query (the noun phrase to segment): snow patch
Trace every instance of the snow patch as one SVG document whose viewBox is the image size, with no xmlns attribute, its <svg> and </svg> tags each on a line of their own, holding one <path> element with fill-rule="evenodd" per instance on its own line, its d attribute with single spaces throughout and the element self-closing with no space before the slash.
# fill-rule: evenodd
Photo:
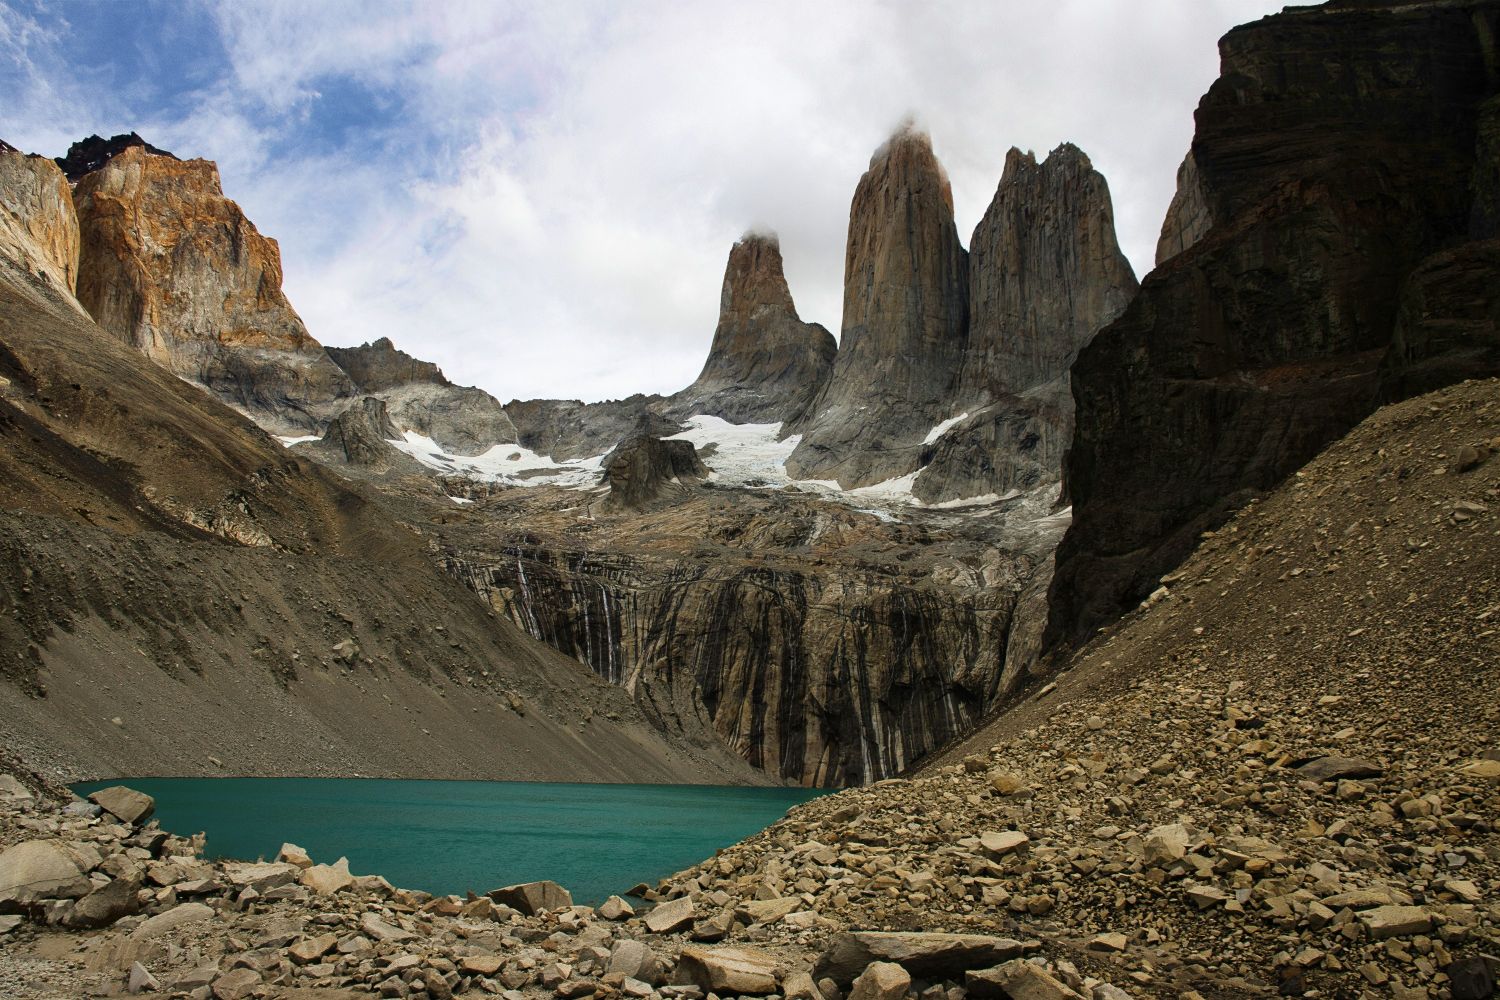
<svg viewBox="0 0 1500 1000">
<path fill-rule="evenodd" d="M 515 486 L 554 485 L 575 488 L 595 487 L 602 472 L 604 455 L 559 463 L 517 444 L 497 444 L 478 456 L 448 455 L 433 439 L 412 431 L 404 431 L 402 439 L 392 439 L 389 443 L 427 467 L 445 474 L 463 476 L 486 482 Z"/>
<path fill-rule="evenodd" d="M 784 486 L 793 482 L 786 472 L 785 463 L 802 438 L 799 434 L 777 441 L 782 425 L 778 423 L 754 424 L 733 424 L 715 416 L 695 415 L 686 419 L 687 429 L 665 439 L 690 441 L 700 452 L 700 457 L 711 472 L 710 481 L 732 486 Z M 712 445 L 712 451 L 703 454 Z"/>
<path fill-rule="evenodd" d="M 283 446 L 289 448 L 298 444 L 321 440 L 321 435 L 308 435 L 306 436 L 277 436 L 276 440 L 280 442 Z"/>
<path fill-rule="evenodd" d="M 966 411 L 960 414 L 939 423 L 930 430 L 922 442 L 923 446 L 933 444 L 955 425 L 968 417 L 970 413 Z"/>
</svg>

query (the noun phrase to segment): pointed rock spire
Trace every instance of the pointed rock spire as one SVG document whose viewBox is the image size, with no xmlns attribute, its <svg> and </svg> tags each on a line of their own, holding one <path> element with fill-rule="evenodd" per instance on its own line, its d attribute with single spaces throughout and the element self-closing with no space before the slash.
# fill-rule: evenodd
<svg viewBox="0 0 1500 1000">
<path fill-rule="evenodd" d="M 705 366 L 694 384 L 672 398 L 673 409 L 686 415 L 706 413 L 735 422 L 780 422 L 803 409 L 828 378 L 837 346 L 832 336 L 823 326 L 800 321 L 784 276 L 779 240 L 773 233 L 750 232 L 736 242 L 730 252 L 723 279 L 719 320 Z"/>
</svg>

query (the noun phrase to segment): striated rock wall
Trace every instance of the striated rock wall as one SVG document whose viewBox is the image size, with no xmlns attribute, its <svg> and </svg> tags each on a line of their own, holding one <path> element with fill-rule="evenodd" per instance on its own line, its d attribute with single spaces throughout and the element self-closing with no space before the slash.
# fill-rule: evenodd
<svg viewBox="0 0 1500 1000">
<path fill-rule="evenodd" d="M 320 429 L 355 392 L 355 387 L 312 338 L 281 291 L 281 262 L 276 242 L 261 235 L 235 204 L 223 196 L 216 167 L 206 160 L 182 161 L 129 145 L 78 181 L 74 196 L 82 236 L 77 297 L 101 327 L 185 379 L 199 383 L 279 434 Z"/>
<path fill-rule="evenodd" d="M 921 440 L 929 429 L 945 417 L 965 350 L 968 302 L 967 256 L 955 230 L 951 188 L 926 135 L 908 127 L 897 133 L 875 154 L 852 199 L 847 247 L 841 340 L 830 380 L 805 413 L 794 419 L 785 430 L 804 435 L 787 464 L 796 479 L 836 479 L 846 488 L 868 485 L 916 471 Z"/>
<path fill-rule="evenodd" d="M 63 173 L 54 162 L 42 157 L 27 155 L 7 146 L 0 150 L 0 253 L 46 282 L 70 301 L 76 290 L 80 247 L 79 226 L 69 186 Z"/>
<path fill-rule="evenodd" d="M 934 516 L 920 524 L 889 523 L 863 512 L 801 496 L 700 489 L 667 509 L 612 517 L 597 508 L 580 520 L 576 493 L 549 499 L 545 488 L 506 495 L 464 513 L 483 520 L 483 528 L 435 527 L 449 569 L 529 634 L 590 666 L 599 676 L 626 687 L 663 728 L 704 725 L 744 759 L 777 777 L 807 785 L 858 784 L 891 776 L 975 725 L 1023 675 L 1005 678 L 1007 646 L 1027 628 L 1013 617 L 1015 606 L 1045 564 L 1056 530 L 1003 538 L 992 520 Z"/>
<path fill-rule="evenodd" d="M 1068 370 L 1081 347 L 1122 312 L 1138 288 L 1133 271 L 1117 244 L 1108 184 L 1079 148 L 1063 143 L 1039 164 L 1033 154 L 1011 148 L 997 192 L 974 232 L 969 251 L 969 331 L 962 369 L 946 415 L 970 414 L 924 452 L 925 467 L 914 485 L 917 498 L 930 502 L 1033 487 L 1057 478 L 1073 426 Z"/>
<path fill-rule="evenodd" d="M 732 247 L 723 280 L 719 320 L 704 368 L 693 384 L 670 398 L 669 407 L 684 416 L 705 413 L 737 423 L 779 423 L 807 409 L 810 400 L 822 389 L 830 374 L 837 345 L 831 334 L 818 324 L 803 323 L 798 316 L 784 276 L 779 242 L 773 234 L 749 233 Z"/>
<path fill-rule="evenodd" d="M 1363 4 L 1292 10 L 1231 31 L 1221 42 L 1222 74 L 1200 104 L 1192 153 L 1211 229 L 1149 275 L 1133 305 L 1083 351 L 1072 371 L 1078 422 L 1065 471 L 1075 519 L 1059 550 L 1051 598 L 1049 636 L 1081 638 L 1149 593 L 1198 538 L 1247 498 L 1271 488 L 1370 412 L 1380 399 L 1496 371 L 1494 251 L 1471 240 L 1484 235 L 1489 113 L 1497 88 L 1492 42 L 1500 28 L 1500 4 L 1461 1 L 1435 4 Z"/>
</svg>

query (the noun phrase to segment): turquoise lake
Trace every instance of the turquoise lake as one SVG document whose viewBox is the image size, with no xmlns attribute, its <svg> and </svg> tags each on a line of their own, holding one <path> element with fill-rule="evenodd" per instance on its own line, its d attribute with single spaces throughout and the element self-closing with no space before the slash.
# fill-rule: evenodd
<svg viewBox="0 0 1500 1000">
<path fill-rule="evenodd" d="M 595 904 L 640 882 L 649 883 L 690 866 L 775 822 L 792 806 L 824 794 L 825 790 L 744 787 L 304 778 L 138 778 L 73 785 L 79 795 L 120 783 L 154 796 L 161 828 L 184 836 L 206 831 L 208 857 L 271 861 L 284 841 L 296 843 L 322 864 L 347 856 L 354 875 L 380 874 L 398 886 L 442 894 L 480 893 L 512 883 L 552 878 L 570 890 L 576 902 Z"/>
</svg>

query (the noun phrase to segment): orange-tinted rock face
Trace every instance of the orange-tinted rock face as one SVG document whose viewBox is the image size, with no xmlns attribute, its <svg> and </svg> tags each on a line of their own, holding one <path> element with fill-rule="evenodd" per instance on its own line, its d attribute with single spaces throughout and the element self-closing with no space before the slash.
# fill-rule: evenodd
<svg viewBox="0 0 1500 1000">
<path fill-rule="evenodd" d="M 79 228 L 68 184 L 61 170 L 53 161 L 6 148 L 0 151 L 0 252 L 43 279 L 57 290 L 71 296 L 75 290 L 79 264 Z"/>
<path fill-rule="evenodd" d="M 198 382 L 275 431 L 299 431 L 321 427 L 355 390 L 345 374 L 325 356 L 281 291 L 282 271 L 277 242 L 260 234 L 235 203 L 223 196 L 216 166 L 205 160 L 177 160 L 133 146 L 80 180 L 74 193 L 82 241 L 77 295 L 99 325 L 182 377 Z"/>
</svg>

